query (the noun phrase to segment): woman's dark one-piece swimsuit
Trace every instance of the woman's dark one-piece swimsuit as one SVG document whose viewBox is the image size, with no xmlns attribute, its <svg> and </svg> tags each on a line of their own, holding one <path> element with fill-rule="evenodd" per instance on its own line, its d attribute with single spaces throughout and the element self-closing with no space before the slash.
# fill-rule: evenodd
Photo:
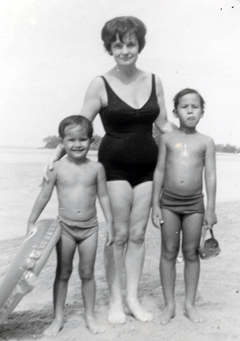
<svg viewBox="0 0 240 341">
<path fill-rule="evenodd" d="M 120 180 L 127 180 L 133 187 L 143 182 L 152 181 L 153 175 L 157 160 L 158 148 L 152 136 L 152 129 L 153 123 L 158 116 L 160 111 L 156 96 L 155 83 L 155 76 L 152 74 L 152 90 L 149 98 L 142 108 L 138 109 L 133 108 L 118 97 L 112 89 L 104 77 L 102 77 L 104 81 L 108 98 L 108 105 L 100 110 L 101 119 L 106 133 L 102 140 L 99 150 L 99 160 L 104 166 L 106 173 L 107 181 Z"/>
</svg>

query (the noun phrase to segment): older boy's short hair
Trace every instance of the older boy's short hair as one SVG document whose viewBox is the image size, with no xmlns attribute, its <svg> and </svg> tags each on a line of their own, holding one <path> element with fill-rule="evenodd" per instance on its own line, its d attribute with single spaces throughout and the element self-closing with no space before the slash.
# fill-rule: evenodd
<svg viewBox="0 0 240 341">
<path fill-rule="evenodd" d="M 186 95 L 189 94 L 194 93 L 192 94 L 197 94 L 199 97 L 202 110 L 204 109 L 205 102 L 203 98 L 199 93 L 199 92 L 193 89 L 187 88 L 185 89 L 184 89 L 177 93 L 173 99 L 174 105 L 174 109 L 176 110 L 178 105 L 181 98 Z"/>
<path fill-rule="evenodd" d="M 86 117 L 78 115 L 72 115 L 65 118 L 60 122 L 58 130 L 59 134 L 59 135 L 62 139 L 65 137 L 65 133 L 64 132 L 66 127 L 70 125 L 79 126 L 80 126 L 85 129 L 86 129 L 87 135 L 90 138 L 92 138 L 93 134 L 93 127 L 92 122 L 87 119 Z"/>
<path fill-rule="evenodd" d="M 120 16 L 122 17 L 117 17 L 105 23 L 105 24 L 102 30 L 101 35 L 105 47 L 107 51 L 111 54 L 111 44 L 116 41 L 118 35 L 121 42 L 123 41 L 124 36 L 128 35 L 133 34 L 135 35 L 138 41 L 139 47 L 139 54 L 145 46 L 145 37 L 147 30 L 143 22 L 135 17 L 129 16 Z"/>
</svg>

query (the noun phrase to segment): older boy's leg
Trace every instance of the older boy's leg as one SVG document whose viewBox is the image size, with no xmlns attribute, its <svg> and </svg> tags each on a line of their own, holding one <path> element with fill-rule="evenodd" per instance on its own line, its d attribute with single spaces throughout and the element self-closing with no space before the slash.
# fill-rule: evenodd
<svg viewBox="0 0 240 341">
<path fill-rule="evenodd" d="M 44 335 L 52 337 L 56 336 L 62 328 L 64 323 L 64 308 L 67 292 L 68 282 L 72 272 L 72 263 L 76 246 L 76 243 L 70 239 L 64 236 L 62 236 L 58 243 L 56 247 L 57 253 L 57 267 L 54 285 L 54 319 L 52 323 L 48 329 L 44 333 Z"/>
<path fill-rule="evenodd" d="M 181 217 L 177 214 L 173 212 L 168 210 L 162 209 L 162 212 L 164 223 L 162 226 L 162 243 L 160 265 L 160 274 L 163 292 L 165 303 L 165 307 L 161 315 L 160 322 L 162 324 L 167 324 L 175 315 L 175 299 L 174 295 L 175 289 L 176 267 L 176 260 L 179 250 L 180 239 L 181 223 Z"/>
<path fill-rule="evenodd" d="M 127 246 L 125 262 L 127 294 L 127 301 L 128 307 L 135 318 L 141 321 L 146 322 L 153 319 L 153 315 L 143 309 L 140 304 L 138 298 L 138 288 L 142 272 L 144 262 L 145 250 L 145 244 L 144 242 L 146 229 L 151 205 L 152 189 L 152 182 L 145 182 L 133 188 L 133 197 L 131 214 L 130 219 L 130 224 L 129 237 Z"/>
<path fill-rule="evenodd" d="M 94 314 L 94 310 L 96 290 L 94 275 L 94 269 L 97 247 L 98 233 L 94 233 L 83 241 L 78 244 L 78 248 L 80 260 L 79 265 L 79 273 L 82 283 L 82 292 L 85 310 L 85 319 L 87 328 L 93 333 L 100 333 L 105 331 L 104 327 L 99 325 L 96 320 Z"/>
<path fill-rule="evenodd" d="M 195 301 L 200 271 L 200 264 L 199 257 L 197 253 L 197 248 L 198 250 L 201 234 L 201 230 L 203 222 L 203 214 L 195 213 L 196 214 L 187 215 L 183 217 L 183 253 L 185 261 L 184 275 L 185 279 L 185 292 L 186 290 L 185 299 L 185 315 L 193 322 L 200 322 L 205 321 L 198 312 L 195 306 Z"/>
<path fill-rule="evenodd" d="M 126 322 L 126 316 L 124 312 L 122 298 L 122 294 L 121 290 L 124 258 L 126 243 L 128 239 L 129 231 L 130 211 L 132 204 L 132 188 L 127 181 L 109 181 L 107 185 L 113 211 L 114 221 L 115 241 L 113 245 L 105 247 L 105 264 L 106 276 L 110 293 L 110 305 L 108 317 L 108 322 L 116 324 L 121 324 Z"/>
</svg>

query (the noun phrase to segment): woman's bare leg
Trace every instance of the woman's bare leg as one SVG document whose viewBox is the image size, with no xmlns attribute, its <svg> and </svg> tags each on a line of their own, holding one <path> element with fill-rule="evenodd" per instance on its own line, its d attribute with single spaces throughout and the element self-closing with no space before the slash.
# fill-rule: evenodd
<svg viewBox="0 0 240 341">
<path fill-rule="evenodd" d="M 78 244 L 79 258 L 80 258 L 79 265 L 79 275 L 81 279 L 82 283 L 82 292 L 85 311 L 85 319 L 87 328 L 94 334 L 104 332 L 105 330 L 104 326 L 99 325 L 94 315 L 95 298 L 96 292 L 96 288 L 94 274 L 94 268 L 97 248 L 98 234 L 99 233 L 95 233 L 90 236 Z"/>
<path fill-rule="evenodd" d="M 197 248 L 198 250 L 201 234 L 201 230 L 203 222 L 203 214 L 197 213 L 193 214 L 184 216 L 182 225 L 183 231 L 183 252 L 185 263 L 184 273 L 185 283 L 185 314 L 191 321 L 196 323 L 204 321 L 204 318 L 201 317 L 197 310 L 195 306 L 195 301 L 198 284 L 199 280 L 200 270 L 200 264 L 199 257 L 197 253 Z"/>
<path fill-rule="evenodd" d="M 175 315 L 175 289 L 176 267 L 176 259 L 178 254 L 179 248 L 180 238 L 181 224 L 181 220 L 180 216 L 171 211 L 162 209 L 162 212 L 164 223 L 162 226 L 162 245 L 161 249 L 160 270 L 160 274 L 163 291 L 164 298 L 165 302 L 165 307 L 161 315 L 160 322 L 162 324 L 167 324 Z"/>
<path fill-rule="evenodd" d="M 142 272 L 145 254 L 145 245 L 144 241 L 147 224 L 151 206 L 152 190 L 152 182 L 145 182 L 133 188 L 133 197 L 130 221 L 129 238 L 127 244 L 125 263 L 126 275 L 127 299 L 128 308 L 136 319 L 146 322 L 152 320 L 153 316 L 142 308 L 138 299 L 138 288 Z"/>
<path fill-rule="evenodd" d="M 54 285 L 54 319 L 52 323 L 48 329 L 44 333 L 44 335 L 52 337 L 56 336 L 62 328 L 64 323 L 64 307 L 66 299 L 68 283 L 70 277 L 72 272 L 72 264 L 75 251 L 76 247 L 76 243 L 70 239 L 64 236 L 62 236 L 58 243 L 56 247 L 57 253 L 57 267 Z"/>
<path fill-rule="evenodd" d="M 108 322 L 118 324 L 126 322 L 126 316 L 124 312 L 123 306 L 121 289 L 122 281 L 124 260 L 126 243 L 128 238 L 129 231 L 130 211 L 132 204 L 132 188 L 128 182 L 124 181 L 109 181 L 107 185 L 113 211 L 114 219 L 115 243 L 111 246 L 105 246 L 105 264 L 106 276 L 110 293 L 110 305 L 108 317 Z"/>
</svg>

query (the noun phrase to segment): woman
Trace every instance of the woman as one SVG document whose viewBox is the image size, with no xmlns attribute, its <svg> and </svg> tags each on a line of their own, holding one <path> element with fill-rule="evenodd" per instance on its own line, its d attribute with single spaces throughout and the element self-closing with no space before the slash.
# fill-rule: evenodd
<svg viewBox="0 0 240 341">
<path fill-rule="evenodd" d="M 102 38 L 106 49 L 116 62 L 116 66 L 101 77 L 94 78 L 87 90 L 81 114 L 92 121 L 99 112 L 106 132 L 99 150 L 99 161 L 105 166 L 108 188 L 114 216 L 114 222 L 115 242 L 113 246 L 105 248 L 105 263 L 107 280 L 110 292 L 110 308 L 108 317 L 109 323 L 125 323 L 126 319 L 122 303 L 121 285 L 124 262 L 125 260 L 126 286 L 127 292 L 126 301 L 131 314 L 141 321 L 149 321 L 153 316 L 142 308 L 137 297 L 138 287 L 143 267 L 145 250 L 144 239 L 151 206 L 152 186 L 153 174 L 157 159 L 157 147 L 152 136 L 153 122 L 161 132 L 173 131 L 174 127 L 167 119 L 162 86 L 160 79 L 156 76 L 136 68 L 136 61 L 145 44 L 146 28 L 141 21 L 133 17 L 118 17 L 107 22 L 102 29 Z M 63 151 L 58 146 L 54 158 L 49 164 L 63 155 Z"/>
</svg>

